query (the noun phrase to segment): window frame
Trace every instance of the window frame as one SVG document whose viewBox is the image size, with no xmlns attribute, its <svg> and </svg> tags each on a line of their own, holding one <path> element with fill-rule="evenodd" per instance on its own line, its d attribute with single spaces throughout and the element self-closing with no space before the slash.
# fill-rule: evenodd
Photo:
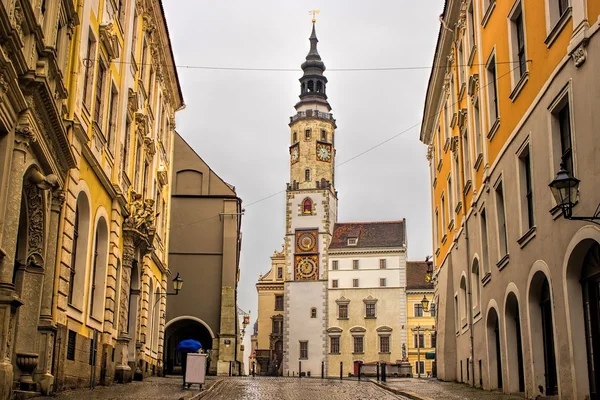
<svg viewBox="0 0 600 400">
<path fill-rule="evenodd" d="M 356 354 L 364 354 L 364 336 L 360 335 L 353 335 L 353 353 Z"/>
<path fill-rule="evenodd" d="M 415 303 L 413 309 L 413 314 L 415 318 L 424 317 L 424 310 L 422 304 L 418 303 Z"/>
<path fill-rule="evenodd" d="M 506 216 L 506 204 L 505 200 L 506 198 L 505 187 L 502 174 L 497 180 L 494 186 L 496 213 L 496 220 L 498 231 L 498 238 L 499 264 L 509 253 L 508 224 Z"/>
<path fill-rule="evenodd" d="M 346 303 L 342 304 L 338 304 L 338 319 L 348 319 L 349 305 Z M 343 314 L 342 311 L 342 310 L 344 310 Z"/>
<path fill-rule="evenodd" d="M 383 258 L 381 259 L 379 259 L 379 264 L 380 264 L 379 268 L 382 269 L 387 269 L 387 259 Z"/>
<path fill-rule="evenodd" d="M 303 341 L 299 341 L 299 359 L 302 360 L 308 360 L 308 341 L 301 340 Z"/>
<path fill-rule="evenodd" d="M 359 286 L 359 279 L 357 278 L 353 278 L 353 286 L 351 287 L 356 288 L 360 287 Z"/>
<path fill-rule="evenodd" d="M 275 296 L 274 303 L 274 311 L 284 311 L 284 295 L 280 295 L 276 294 Z M 280 298 L 280 302 L 278 301 Z"/>
<path fill-rule="evenodd" d="M 385 278 L 379 278 L 380 282 L 379 286 L 382 287 L 387 287 L 387 279 Z"/>
<path fill-rule="evenodd" d="M 488 115 L 489 127 L 487 136 L 490 141 L 492 140 L 497 130 L 500 123 L 500 106 L 499 101 L 500 99 L 498 90 L 497 79 L 498 81 L 497 74 L 496 51 L 495 47 L 494 47 L 485 65 L 487 86 L 486 86 L 488 109 Z"/>
<path fill-rule="evenodd" d="M 359 270 L 359 261 L 358 259 L 354 259 L 352 260 L 353 270 Z"/>
<path fill-rule="evenodd" d="M 374 302 L 366 302 L 365 305 L 365 318 L 376 318 L 377 316 L 377 310 L 376 303 Z"/>
<path fill-rule="evenodd" d="M 340 336 L 330 336 L 330 349 L 329 353 L 332 354 L 340 354 Z"/>
<path fill-rule="evenodd" d="M 390 336 L 388 335 L 380 335 L 378 336 L 379 340 L 379 353 L 388 354 L 390 353 L 391 346 L 390 345 Z"/>
<path fill-rule="evenodd" d="M 339 270 L 339 261 L 337 260 L 332 260 L 332 270 Z"/>
<path fill-rule="evenodd" d="M 339 283 L 338 279 L 332 279 L 332 288 L 337 288 L 339 287 Z"/>
</svg>

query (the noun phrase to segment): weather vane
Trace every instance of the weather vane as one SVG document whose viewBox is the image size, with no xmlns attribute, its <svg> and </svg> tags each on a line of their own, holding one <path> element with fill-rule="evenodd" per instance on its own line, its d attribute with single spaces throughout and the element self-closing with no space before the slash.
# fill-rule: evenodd
<svg viewBox="0 0 600 400">
<path fill-rule="evenodd" d="M 312 23 L 315 23 L 316 21 L 316 15 L 320 13 L 320 10 L 311 10 L 310 12 L 309 10 L 309 15 L 313 16 L 312 17 Z"/>
</svg>

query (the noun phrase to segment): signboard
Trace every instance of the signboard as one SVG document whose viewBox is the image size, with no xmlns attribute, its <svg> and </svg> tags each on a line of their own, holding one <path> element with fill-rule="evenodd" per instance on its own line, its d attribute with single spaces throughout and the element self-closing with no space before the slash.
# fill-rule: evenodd
<svg viewBox="0 0 600 400">
<path fill-rule="evenodd" d="M 185 379 L 186 384 L 198 384 L 202 387 L 205 382 L 206 362 L 207 354 L 191 353 L 187 353 L 187 361 Z"/>
</svg>

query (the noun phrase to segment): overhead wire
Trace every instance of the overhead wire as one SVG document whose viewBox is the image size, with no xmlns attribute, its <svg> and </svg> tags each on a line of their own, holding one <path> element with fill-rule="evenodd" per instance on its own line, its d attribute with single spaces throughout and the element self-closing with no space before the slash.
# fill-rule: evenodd
<svg viewBox="0 0 600 400">
<path fill-rule="evenodd" d="M 386 139 L 354 156 L 342 162 L 335 165 L 336 168 L 348 163 L 362 156 L 400 136 L 421 125 L 422 121 L 415 124 Z M 244 208 L 260 203 L 287 191 L 285 189 L 276 192 L 245 205 Z M 480 88 L 485 89 L 490 85 L 497 82 L 503 77 L 508 75 L 521 66 L 518 65 L 507 72 L 501 75 L 497 76 L 495 80 L 486 84 Z M 180 228 L 197 224 L 220 216 L 218 214 L 201 220 L 175 226 L 175 228 Z M 456 101 L 450 105 L 452 106 L 457 105 L 460 101 Z M 429 119 L 437 118 L 437 115 L 432 115 Z M 527 60 L 527 62 L 531 62 L 531 60 Z"/>
</svg>

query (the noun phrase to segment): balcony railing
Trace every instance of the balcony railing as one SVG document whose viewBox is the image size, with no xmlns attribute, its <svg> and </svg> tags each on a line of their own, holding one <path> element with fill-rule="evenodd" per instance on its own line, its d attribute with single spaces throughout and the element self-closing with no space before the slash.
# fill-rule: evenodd
<svg viewBox="0 0 600 400">
<path fill-rule="evenodd" d="M 316 118 L 334 121 L 335 123 L 335 119 L 334 119 L 332 114 L 316 110 L 308 110 L 304 111 L 301 111 L 297 112 L 297 114 L 291 117 L 290 118 L 290 123 L 292 123 L 297 120 L 301 119 L 310 118 Z"/>
</svg>

